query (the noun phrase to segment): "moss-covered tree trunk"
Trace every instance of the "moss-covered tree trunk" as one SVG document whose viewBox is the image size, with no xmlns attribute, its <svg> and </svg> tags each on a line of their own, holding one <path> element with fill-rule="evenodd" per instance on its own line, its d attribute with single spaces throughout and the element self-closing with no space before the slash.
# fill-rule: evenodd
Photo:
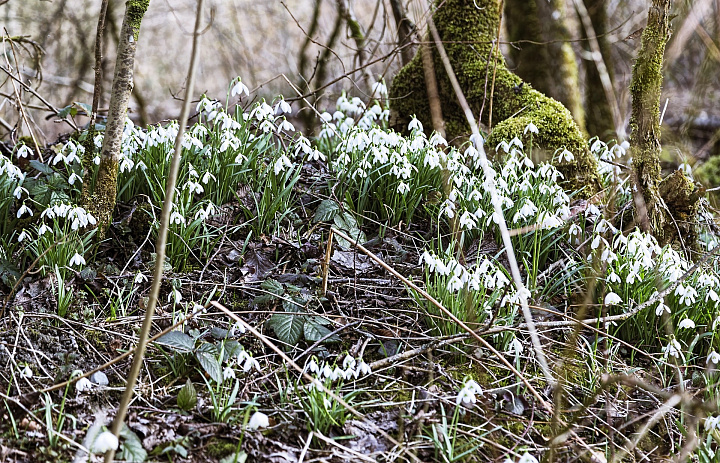
<svg viewBox="0 0 720 463">
<path fill-rule="evenodd" d="M 582 195 L 587 196 L 600 190 L 596 161 L 589 151 L 585 138 L 569 112 L 561 103 L 540 93 L 507 69 L 504 59 L 495 44 L 500 23 L 500 0 L 441 0 L 436 2 L 434 21 L 460 85 L 473 112 L 486 125 L 491 120 L 496 124 L 492 129 L 488 142 L 490 147 L 502 140 L 509 140 L 516 136 L 527 140 L 530 134 L 524 135 L 525 127 L 532 122 L 539 130 L 539 134 L 534 136 L 533 146 L 547 150 L 551 156 L 557 150 L 568 149 L 575 158 L 555 163 L 565 177 L 565 187 L 569 190 L 582 190 Z M 421 54 L 416 54 L 412 61 L 398 72 L 391 85 L 391 125 L 398 130 L 406 131 L 410 118 L 415 114 L 426 127 L 431 127 Z M 448 78 L 436 51 L 434 56 L 438 85 L 448 139 L 464 136 L 470 131 Z M 489 110 L 492 92 L 492 118 Z"/>
<path fill-rule="evenodd" d="M 599 136 L 603 139 L 611 139 L 615 131 L 612 110 L 606 94 L 598 67 L 594 59 L 590 58 L 585 61 L 585 81 L 586 85 L 585 94 L 585 126 L 590 136 Z M 614 82 L 614 66 L 611 58 L 610 43 L 607 36 L 607 16 L 605 0 L 583 0 L 588 14 L 588 18 L 592 26 L 592 32 L 587 32 L 581 21 L 581 28 L 583 40 L 583 47 L 588 56 L 593 56 L 589 41 L 592 35 L 597 41 L 607 73 L 611 82 Z"/>
<path fill-rule="evenodd" d="M 697 202 L 699 193 L 692 180 L 685 176 L 681 171 L 677 171 L 664 180 L 661 179 L 660 156 L 661 151 L 660 136 L 660 105 L 663 57 L 666 45 L 671 33 L 669 13 L 672 0 L 653 0 L 649 10 L 647 24 L 642 34 L 642 43 L 633 71 L 631 85 L 632 107 L 630 140 L 634 181 L 637 192 L 635 199 L 635 209 L 637 220 L 645 231 L 652 232 L 661 244 L 671 243 L 677 240 L 693 246 L 696 236 L 694 223 L 697 212 Z"/>
<path fill-rule="evenodd" d="M 505 21 L 509 41 L 514 42 L 509 52 L 514 65 L 513 71 L 521 78 L 538 90 L 559 101 L 570 111 L 578 125 L 583 129 L 585 116 L 579 85 L 578 68 L 574 52 L 570 44 L 571 35 L 566 24 L 566 14 L 564 0 L 505 0 Z"/>
<path fill-rule="evenodd" d="M 107 121 L 95 188 L 85 207 L 97 216 L 99 229 L 101 236 L 111 221 L 117 193 L 117 180 L 121 143 L 129 102 L 133 87 L 133 77 L 136 48 L 142 19 L 149 5 L 149 0 L 128 0 L 119 39 L 115 69 L 113 80 Z"/>
</svg>

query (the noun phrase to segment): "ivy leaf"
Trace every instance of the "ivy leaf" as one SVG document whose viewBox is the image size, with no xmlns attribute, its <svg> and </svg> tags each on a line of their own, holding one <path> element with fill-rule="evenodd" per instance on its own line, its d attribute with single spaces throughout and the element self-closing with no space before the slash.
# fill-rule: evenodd
<svg viewBox="0 0 720 463">
<path fill-rule="evenodd" d="M 286 314 L 275 314 L 267 322 L 268 326 L 272 328 L 279 340 L 286 344 L 295 345 L 298 343 L 303 333 L 303 326 L 305 323 L 305 316 Z"/>
<path fill-rule="evenodd" d="M 144 462 L 147 457 L 147 451 L 143 448 L 141 440 L 138 437 L 125 423 L 123 426 L 119 434 L 123 441 L 120 445 L 120 447 L 117 459 L 124 460 L 130 462 L 135 462 L 140 463 Z"/>
<path fill-rule="evenodd" d="M 178 394 L 177 400 L 177 404 L 179 408 L 185 411 L 189 411 L 195 408 L 197 401 L 197 392 L 192 382 L 188 378 L 186 383 L 180 390 Z"/>
<path fill-rule="evenodd" d="M 181 353 L 188 353 L 194 351 L 194 340 L 188 335 L 180 331 L 172 331 L 159 338 L 156 342 L 159 344 L 169 347 L 175 351 Z"/>
<path fill-rule="evenodd" d="M 327 199 L 321 202 L 316 211 L 313 218 L 313 222 L 323 222 L 332 220 L 339 214 L 340 210 L 338 204 L 334 201 Z"/>
</svg>

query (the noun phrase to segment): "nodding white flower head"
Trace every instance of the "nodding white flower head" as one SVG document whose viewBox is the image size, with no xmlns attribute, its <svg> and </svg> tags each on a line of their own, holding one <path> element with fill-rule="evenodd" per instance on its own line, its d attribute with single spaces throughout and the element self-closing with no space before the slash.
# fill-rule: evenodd
<svg viewBox="0 0 720 463">
<path fill-rule="evenodd" d="M 250 430 L 255 430 L 259 428 L 265 428 L 269 426 L 269 419 L 267 415 L 261 412 L 255 412 L 251 417 L 246 427 Z"/>
<path fill-rule="evenodd" d="M 372 93 L 374 97 L 379 98 L 383 98 L 387 97 L 388 93 L 388 91 L 386 85 L 382 82 L 377 82 L 373 84 L 372 89 Z"/>
<path fill-rule="evenodd" d="M 242 78 L 238 77 L 233 80 L 234 84 L 231 91 L 231 96 L 235 96 L 243 93 L 247 96 L 249 96 L 249 91 L 248 87 L 244 84 L 243 84 L 241 79 Z"/>
<path fill-rule="evenodd" d="M 666 360 L 670 356 L 677 358 L 679 358 L 682 352 L 682 348 L 678 341 L 673 338 L 668 344 L 668 345 L 662 348 L 663 356 Z"/>
<path fill-rule="evenodd" d="M 33 374 L 33 372 L 31 368 L 30 368 L 27 364 L 21 372 L 21 375 L 26 378 L 32 378 Z"/>
<path fill-rule="evenodd" d="M 72 266 L 82 266 L 86 265 L 86 262 L 82 255 L 78 254 L 80 253 L 75 253 L 70 260 L 69 265 Z"/>
<path fill-rule="evenodd" d="M 346 356 L 343 361 L 343 367 L 344 369 L 353 368 L 356 366 L 356 360 L 352 357 L 350 355 L 346 355 Z"/>
<path fill-rule="evenodd" d="M 312 373 L 316 374 L 316 375 L 320 373 L 320 369 L 314 357 L 313 356 L 306 366 L 306 371 L 310 371 Z"/>
<path fill-rule="evenodd" d="M 533 456 L 526 452 L 518 461 L 518 463 L 539 463 L 537 458 Z"/>
<path fill-rule="evenodd" d="M 560 162 L 570 162 L 574 161 L 574 156 L 571 152 L 566 149 L 563 149 L 563 150 L 560 154 L 559 158 Z"/>
<path fill-rule="evenodd" d="M 720 427 L 720 416 L 717 416 L 713 417 L 708 417 L 705 419 L 704 426 L 705 430 L 709 432 L 710 431 L 717 429 Z"/>
<path fill-rule="evenodd" d="M 33 213 L 31 209 L 24 203 L 23 203 L 21 207 L 18 209 L 17 214 L 17 218 L 21 218 L 25 213 L 29 214 L 32 218 L 33 214 Z"/>
<path fill-rule="evenodd" d="M 138 271 L 134 279 L 134 283 L 136 284 L 140 283 L 148 281 L 147 280 L 147 278 L 142 272 Z"/>
<path fill-rule="evenodd" d="M 522 344 L 517 338 L 513 338 L 506 353 L 510 354 L 511 355 L 520 355 L 523 351 L 524 348 Z"/>
<path fill-rule="evenodd" d="M 290 114 L 292 113 L 292 109 L 291 105 L 284 100 L 285 99 L 281 97 L 281 98 L 278 102 L 275 107 L 275 112 L 278 113 L 278 112 L 286 114 Z"/>
<path fill-rule="evenodd" d="M 356 371 L 360 374 L 364 375 L 368 375 L 372 373 L 372 371 L 369 365 L 362 359 L 359 360 L 358 366 Z"/>
<path fill-rule="evenodd" d="M 408 130 L 412 132 L 412 131 L 416 130 L 419 132 L 423 132 L 423 127 L 422 123 L 416 118 L 414 116 L 408 126 Z"/>
<path fill-rule="evenodd" d="M 83 392 L 91 390 L 93 386 L 89 379 L 85 377 L 79 379 L 76 383 L 75 388 L 77 393 L 83 393 Z"/>
<path fill-rule="evenodd" d="M 695 324 L 694 321 L 688 318 L 684 318 L 678 325 L 679 328 L 686 329 L 695 328 Z"/>
<path fill-rule="evenodd" d="M 223 380 L 233 379 L 236 377 L 235 372 L 233 368 L 229 366 L 228 366 L 224 368 L 223 373 Z"/>
<path fill-rule="evenodd" d="M 538 128 L 531 122 L 525 127 L 524 132 L 524 134 L 527 134 L 528 131 L 532 133 L 533 134 L 538 134 L 539 132 Z"/>
<path fill-rule="evenodd" d="M 98 435 L 93 444 L 91 450 L 95 453 L 100 454 L 105 453 L 110 450 L 117 450 L 119 443 L 118 439 L 113 433 L 108 431 L 104 431 Z"/>
<path fill-rule="evenodd" d="M 604 300 L 605 304 L 606 305 L 610 306 L 615 305 L 622 303 L 622 298 L 621 300 L 620 296 L 613 292 L 609 292 L 606 296 Z"/>
<path fill-rule="evenodd" d="M 716 364 L 720 363 L 720 354 L 714 350 L 708 355 L 707 360 L 707 364 L 713 363 L 711 364 Z"/>
<path fill-rule="evenodd" d="M 657 316 L 661 316 L 665 310 L 668 314 L 672 313 L 667 305 L 665 305 L 663 301 L 660 301 L 657 306 L 655 311 L 656 315 Z"/>
<path fill-rule="evenodd" d="M 463 387 L 460 391 L 456 399 L 456 405 L 465 404 L 476 403 L 477 400 L 476 395 L 482 394 L 482 390 L 478 384 L 474 380 L 470 379 L 465 383 Z"/>
<path fill-rule="evenodd" d="M 20 145 L 16 153 L 16 157 L 19 158 L 26 158 L 31 152 L 27 145 L 23 144 L 21 145 Z"/>
<path fill-rule="evenodd" d="M 18 242 L 21 242 L 30 237 L 26 230 L 22 230 L 19 236 L 18 237 Z"/>
</svg>

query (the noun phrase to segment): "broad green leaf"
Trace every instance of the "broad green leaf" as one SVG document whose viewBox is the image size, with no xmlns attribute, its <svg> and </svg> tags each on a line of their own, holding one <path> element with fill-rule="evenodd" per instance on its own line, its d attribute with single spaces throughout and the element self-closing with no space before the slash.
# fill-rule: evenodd
<svg viewBox="0 0 720 463">
<path fill-rule="evenodd" d="M 54 173 L 54 171 L 50 166 L 39 161 L 34 159 L 33 159 L 29 161 L 29 165 L 36 170 L 44 174 L 48 175 Z"/>
<path fill-rule="evenodd" d="M 284 291 L 283 285 L 277 281 L 273 279 L 267 279 L 260 284 L 261 288 L 275 295 L 282 295 Z"/>
<path fill-rule="evenodd" d="M 172 348 L 174 351 L 182 353 L 188 353 L 194 351 L 194 342 L 192 338 L 186 334 L 180 331 L 172 331 L 159 338 L 156 342 L 159 344 Z"/>
<path fill-rule="evenodd" d="M 180 409 L 187 411 L 194 409 L 197 403 L 197 392 L 193 384 L 189 378 L 188 378 L 185 385 L 181 388 L 178 394 L 177 400 L 177 404 Z"/>
<path fill-rule="evenodd" d="M 141 440 L 138 437 L 127 425 L 124 424 L 120 432 L 120 436 L 123 440 L 120 446 L 117 458 L 123 460 L 130 462 L 143 463 L 147 457 L 147 451 L 143 448 Z"/>
<path fill-rule="evenodd" d="M 319 323 L 318 323 L 316 319 L 321 317 L 307 317 L 304 327 L 304 337 L 309 342 L 316 342 L 328 336 L 332 331 Z M 324 342 L 336 342 L 341 341 L 337 335 L 333 335 L 324 340 Z"/>
<path fill-rule="evenodd" d="M 198 361 L 202 367 L 208 374 L 216 383 L 222 383 L 222 371 L 221 366 L 216 356 L 211 353 L 202 351 L 195 352 L 195 354 Z"/>
<path fill-rule="evenodd" d="M 296 345 L 299 341 L 303 333 L 303 326 L 305 322 L 305 317 L 303 316 L 287 314 L 275 314 L 269 319 L 267 323 L 273 330 L 278 338 L 284 343 L 292 345 Z"/>
<path fill-rule="evenodd" d="M 324 222 L 333 220 L 340 212 L 340 208 L 336 202 L 332 200 L 326 199 L 321 202 L 316 211 L 313 218 L 313 222 Z"/>
<path fill-rule="evenodd" d="M 358 227 L 357 222 L 350 212 L 345 211 L 334 218 L 334 223 L 336 227 L 347 234 L 353 241 L 361 244 L 368 240 L 365 235 Z M 338 236 L 336 238 L 340 247 L 347 250 L 353 247 L 353 244 Z"/>
</svg>

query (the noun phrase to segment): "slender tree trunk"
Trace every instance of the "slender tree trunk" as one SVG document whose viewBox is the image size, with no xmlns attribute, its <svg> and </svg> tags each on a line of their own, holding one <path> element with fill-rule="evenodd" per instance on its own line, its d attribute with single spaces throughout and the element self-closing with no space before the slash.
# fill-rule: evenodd
<svg viewBox="0 0 720 463">
<path fill-rule="evenodd" d="M 588 14 L 588 18 L 592 26 L 592 32 L 588 32 L 581 21 L 581 29 L 585 53 L 592 58 L 585 59 L 585 79 L 586 87 L 585 94 L 586 128 L 590 136 L 599 136 L 603 139 L 613 138 L 615 131 L 613 113 L 604 88 L 602 78 L 596 62 L 592 57 L 592 51 L 589 41 L 593 34 L 599 46 L 602 60 L 610 82 L 614 82 L 614 68 L 611 55 L 610 44 L 607 37 L 607 16 L 605 0 L 583 0 Z"/>
<path fill-rule="evenodd" d="M 391 7 L 397 28 L 398 36 L 398 46 L 402 47 L 401 50 L 401 62 L 403 66 L 409 63 L 413 56 L 411 47 L 407 46 L 410 43 L 412 31 L 414 26 L 407 16 L 401 0 L 390 0 Z"/>
<path fill-rule="evenodd" d="M 150 0 L 128 0 L 119 39 L 115 71 L 113 81 L 108 115 L 96 185 L 88 206 L 97 217 L 101 236 L 110 224 L 116 200 L 118 167 L 120 158 L 120 150 L 122 138 L 129 102 L 133 87 L 133 77 L 136 47 L 142 19 L 148 7 Z"/>
<path fill-rule="evenodd" d="M 631 149 L 634 181 L 636 189 L 634 200 L 636 216 L 642 229 L 647 232 L 652 232 L 661 244 L 679 242 L 684 246 L 694 247 L 697 235 L 695 229 L 698 201 L 701 191 L 680 169 L 662 181 L 660 162 L 661 147 L 660 140 L 660 105 L 663 57 L 666 45 L 671 35 L 669 13 L 672 0 L 653 0 L 649 10 L 647 24 L 642 34 L 642 43 L 633 71 L 631 86 L 632 105 L 631 128 Z"/>
<path fill-rule="evenodd" d="M 571 36 L 566 24 L 566 12 L 563 0 L 505 0 L 505 20 L 510 42 L 516 42 L 510 49 L 510 55 L 515 66 L 513 70 L 516 74 L 539 91 L 559 101 L 570 111 L 578 125 L 583 129 L 585 116 L 579 87 L 578 68 L 574 52 L 570 44 Z"/>
</svg>

